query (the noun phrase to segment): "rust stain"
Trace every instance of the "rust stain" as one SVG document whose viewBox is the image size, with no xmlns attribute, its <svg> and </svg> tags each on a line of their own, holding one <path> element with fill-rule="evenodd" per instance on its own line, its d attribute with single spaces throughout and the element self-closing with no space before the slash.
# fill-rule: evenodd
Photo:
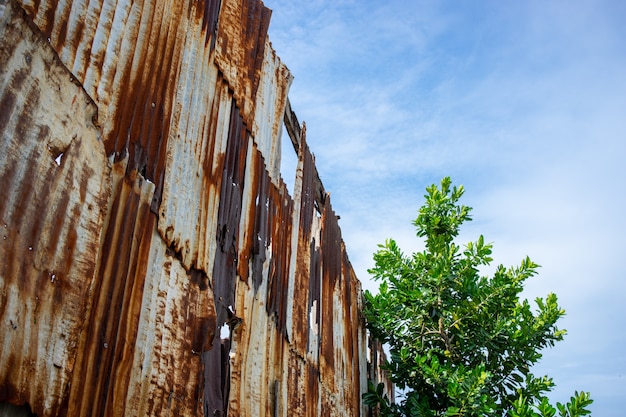
<svg viewBox="0 0 626 417">
<path fill-rule="evenodd" d="M 368 340 L 362 315 L 361 287 L 348 258 L 337 220 L 306 141 L 306 128 L 300 125 L 287 96 L 293 78 L 272 47 L 266 33 L 271 13 L 260 0 L 149 0 L 141 2 L 4 1 L 0 14 L 0 185 L 0 367 L 0 401 L 27 407 L 40 416 L 204 415 L 357 416 L 368 413 L 360 402 L 368 380 L 387 380 L 380 367 L 384 354 L 380 345 Z M 280 174 L 281 141 L 283 123 L 299 158 L 294 195 L 290 196 Z"/>
<path fill-rule="evenodd" d="M 240 106 L 244 123 L 248 126 L 252 127 L 255 111 L 255 100 L 261 76 L 261 70 L 264 57 L 267 33 L 271 14 L 271 10 L 267 8 L 259 0 L 222 0 L 216 40 L 216 51 L 215 62 L 234 92 L 234 96 Z"/>
<path fill-rule="evenodd" d="M 221 0 L 207 0 L 204 2 L 203 19 L 202 18 L 203 23 L 202 26 L 206 33 L 205 42 L 210 42 L 210 49 L 213 50 L 215 46 L 216 33 L 218 25 L 218 16 L 220 8 Z"/>
<path fill-rule="evenodd" d="M 94 280 L 101 233 L 110 189 L 108 182 L 109 169 L 102 144 L 92 120 L 97 108 L 81 87 L 71 82 L 71 76 L 48 44 L 34 29 L 15 2 L 8 2 L 0 18 L 0 60 L 2 67 L 0 74 L 2 113 L 9 115 L 0 126 L 0 182 L 2 189 L 0 209 L 0 322 L 2 337 L 0 348 L 0 400 L 20 405 L 28 403 L 37 415 L 58 415 L 67 398 L 68 388 L 74 369 L 80 336 L 87 324 L 88 300 Z M 78 104 L 71 106 L 75 96 L 79 98 Z"/>
<path fill-rule="evenodd" d="M 82 349 L 77 361 L 78 371 L 72 384 L 73 389 L 69 399 L 70 414 L 94 415 L 103 415 L 110 394 L 120 403 L 120 399 L 113 395 L 116 391 L 110 391 L 108 385 L 116 372 L 127 373 L 129 350 L 134 348 L 137 329 L 137 307 L 141 305 L 141 295 L 143 291 L 147 255 L 151 242 L 151 233 L 154 222 L 153 216 L 146 216 L 149 212 L 150 184 L 142 182 L 141 178 L 127 178 L 123 176 L 124 167 L 117 163 L 113 168 L 114 187 L 113 198 L 104 228 L 105 232 L 101 251 L 108 256 L 101 257 L 94 289 L 92 311 L 89 322 L 89 331 L 82 342 Z M 123 383 L 115 387 L 117 391 L 125 389 Z"/>
</svg>

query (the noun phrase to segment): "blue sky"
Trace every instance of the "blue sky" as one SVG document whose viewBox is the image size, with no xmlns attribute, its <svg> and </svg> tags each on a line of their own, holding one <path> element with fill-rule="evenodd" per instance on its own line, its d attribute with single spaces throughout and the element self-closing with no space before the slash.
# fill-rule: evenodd
<svg viewBox="0 0 626 417">
<path fill-rule="evenodd" d="M 560 326 L 569 330 L 565 340 L 547 352 L 536 372 L 552 375 L 558 387 L 551 397 L 564 403 L 575 390 L 592 391 L 594 416 L 621 416 L 626 393 L 626 355 L 624 238 L 626 227 L 626 1 L 475 1 L 265 0 L 273 12 L 269 34 L 274 48 L 295 77 L 289 96 L 299 119 L 307 122 L 307 139 L 315 155 L 318 169 L 338 215 L 351 262 L 365 288 L 373 290 L 378 286 L 367 279 L 376 245 L 393 236 L 407 253 L 422 249 L 411 225 L 423 200 L 425 187 L 447 175 L 466 188 L 465 204 L 474 207 L 473 218 L 458 241 L 465 243 L 481 234 L 494 245 L 495 264 L 514 265 L 527 255 L 542 266 L 538 276 L 528 282 L 526 296 L 532 299 L 555 291 L 567 313 Z M 292 183 L 295 155 L 283 149 L 284 178 Z"/>
</svg>

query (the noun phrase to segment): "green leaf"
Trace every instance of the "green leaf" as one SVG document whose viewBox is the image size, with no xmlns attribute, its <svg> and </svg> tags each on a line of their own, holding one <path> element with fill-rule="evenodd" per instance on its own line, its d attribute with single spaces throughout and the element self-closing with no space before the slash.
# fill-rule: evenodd
<svg viewBox="0 0 626 417">
<path fill-rule="evenodd" d="M 459 408 L 451 406 L 446 410 L 445 415 L 446 417 L 455 416 L 460 416 L 462 415 Z"/>
</svg>

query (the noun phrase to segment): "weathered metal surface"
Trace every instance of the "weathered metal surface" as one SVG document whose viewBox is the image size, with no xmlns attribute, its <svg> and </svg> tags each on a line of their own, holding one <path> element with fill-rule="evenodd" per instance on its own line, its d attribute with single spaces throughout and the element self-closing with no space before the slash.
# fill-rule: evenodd
<svg viewBox="0 0 626 417">
<path fill-rule="evenodd" d="M 19 405 L 28 403 L 37 415 L 59 415 L 67 399 L 81 337 L 87 325 L 91 294 L 96 274 L 101 234 L 110 193 L 108 178 L 111 173 L 96 125 L 96 106 L 72 75 L 59 60 L 45 38 L 31 28 L 29 21 L 15 3 L 4 4 L 0 17 L 0 225 L 0 399 Z"/>
<path fill-rule="evenodd" d="M 267 170 L 275 184 L 279 184 L 281 152 L 281 137 L 285 111 L 288 103 L 288 91 L 293 78 L 289 71 L 280 60 L 272 48 L 271 43 L 266 38 L 265 57 L 262 67 L 263 76 L 260 81 L 256 98 L 254 122 L 252 134 L 262 153 L 266 158 Z M 288 148 L 287 153 L 292 151 Z"/>
<path fill-rule="evenodd" d="M 251 130 L 253 124 L 257 91 L 261 81 L 268 73 L 262 74 L 262 66 L 265 59 L 267 34 L 271 14 L 271 10 L 265 7 L 260 0 L 222 0 L 218 21 L 218 29 L 217 33 L 215 63 L 228 83 L 241 110 L 243 121 Z"/>
<path fill-rule="evenodd" d="M 287 97 L 292 77 L 273 50 L 266 33 L 271 12 L 258 0 L 172 0 L 67 2 L 0 0 L 0 190 L 0 231 L 4 238 L 0 243 L 0 401 L 29 405 L 38 416 L 181 415 L 297 415 L 358 416 L 366 413 L 360 402 L 368 379 L 381 376 L 378 366 L 367 367 L 368 342 L 361 313 L 361 288 L 349 262 L 336 218 L 318 175 L 312 153 Z M 294 196 L 290 196 L 279 172 L 281 139 L 283 121 L 299 158 Z M 383 353 L 377 344 L 370 357 Z"/>
<path fill-rule="evenodd" d="M 186 270 L 176 255 L 157 234 L 155 217 L 149 210 L 155 185 L 138 176 L 126 176 L 124 163 L 113 164 L 113 182 L 114 198 L 111 202 L 101 249 L 104 254 L 99 265 L 89 329 L 83 341 L 69 398 L 68 415 L 160 415 L 164 409 L 179 415 L 200 415 L 202 408 L 203 367 L 201 353 L 209 348 L 215 332 L 215 315 L 212 292 L 205 272 L 194 269 Z"/>
<path fill-rule="evenodd" d="M 369 380 L 376 386 L 382 381 L 385 385 L 382 395 L 386 395 L 393 403 L 395 400 L 395 389 L 394 385 L 389 383 L 389 372 L 383 368 L 386 362 L 386 355 L 383 349 L 381 342 L 369 336 L 368 339 L 368 356 L 367 360 L 368 376 Z"/>
</svg>

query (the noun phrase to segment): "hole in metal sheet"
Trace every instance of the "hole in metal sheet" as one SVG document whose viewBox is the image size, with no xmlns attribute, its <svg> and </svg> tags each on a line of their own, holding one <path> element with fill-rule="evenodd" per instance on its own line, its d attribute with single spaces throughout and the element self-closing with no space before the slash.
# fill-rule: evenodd
<svg viewBox="0 0 626 417">
<path fill-rule="evenodd" d="M 294 192 L 296 175 L 298 160 L 298 156 L 294 149 L 294 147 L 284 124 L 282 125 L 281 140 L 281 151 L 280 172 L 281 176 L 287 187 L 289 193 L 293 198 Z"/>
<path fill-rule="evenodd" d="M 66 149 L 61 149 L 60 147 L 56 146 L 53 144 L 49 144 L 47 147 L 49 152 L 51 153 L 54 160 L 57 165 L 57 166 L 61 166 Z M 74 138 L 75 139 L 76 135 Z"/>
<path fill-rule="evenodd" d="M 317 300 L 314 300 L 309 310 L 309 327 L 313 333 L 313 334 L 317 336 L 319 331 L 318 327 L 317 318 Z"/>
<path fill-rule="evenodd" d="M 229 339 L 230 337 L 230 329 L 228 325 L 228 324 L 224 323 L 220 329 L 220 338 L 223 339 Z"/>
</svg>

